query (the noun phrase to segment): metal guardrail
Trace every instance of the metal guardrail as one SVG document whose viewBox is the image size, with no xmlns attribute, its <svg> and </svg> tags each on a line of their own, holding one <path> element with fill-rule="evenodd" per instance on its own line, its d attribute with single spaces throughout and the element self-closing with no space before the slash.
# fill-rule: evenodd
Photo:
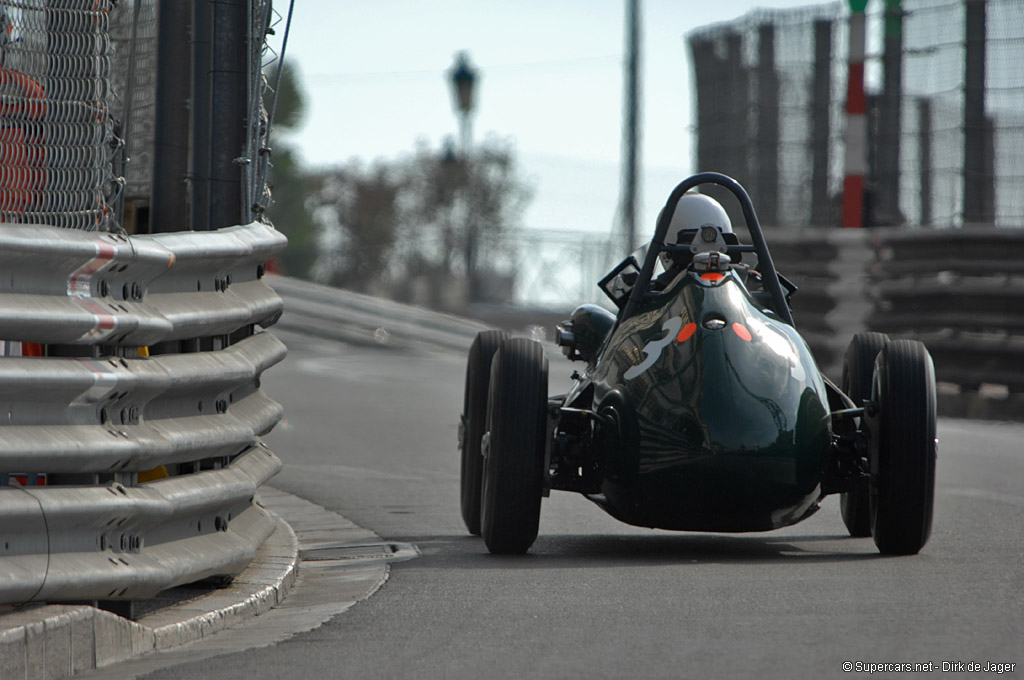
<svg viewBox="0 0 1024 680">
<path fill-rule="evenodd" d="M 287 245 L 284 236 L 265 224 L 253 224 L 210 232 L 191 232 L 132 237 L 31 225 L 5 225 L 0 234 L 0 339 L 46 346 L 45 356 L 0 356 L 0 512 L 0 603 L 142 599 L 179 584 L 241 572 L 275 524 L 255 500 L 257 489 L 280 469 L 281 463 L 258 439 L 279 421 L 283 409 L 260 390 L 260 375 L 286 355 L 282 342 L 257 328 L 270 326 L 281 316 L 282 301 L 263 279 L 264 263 Z"/>
<path fill-rule="evenodd" d="M 358 345 L 409 347 L 412 343 L 462 351 L 468 349 L 477 333 L 489 327 L 484 323 L 380 298 L 285 277 L 269 276 L 272 285 L 287 300 L 286 311 L 279 323 L 278 328 L 316 337 Z"/>
<path fill-rule="evenodd" d="M 1024 264 L 1024 234 L 1019 230 L 995 229 L 965 229 L 951 232 L 876 230 L 878 261 L 876 271 L 875 308 L 868 320 L 870 328 L 901 336 L 912 336 L 925 342 L 934 357 L 937 380 L 957 384 L 965 391 L 977 391 L 982 384 L 1004 385 L 1011 394 L 1024 393 Z"/>
<path fill-rule="evenodd" d="M 144 346 L 160 342 L 226 334 L 248 324 L 270 325 L 281 312 L 280 300 L 261 280 L 263 263 L 286 246 L 286 238 L 269 226 L 256 223 L 209 232 L 182 232 L 131 238 L 111 233 L 75 232 L 45 226 L 5 225 L 0 234 L 0 339 L 39 343 Z"/>
<path fill-rule="evenodd" d="M 257 548 L 272 532 L 275 525 L 265 510 L 252 502 L 256 489 L 280 469 L 280 461 L 266 449 L 252 448 L 228 467 L 131 487 L 116 483 L 100 487 L 7 488 L 0 490 L 0 513 L 6 526 L 5 555 L 0 561 L 0 602 L 49 601 L 131 600 L 149 598 L 164 589 L 212 576 L 237 574 L 251 561 Z"/>
<path fill-rule="evenodd" d="M 1024 391 L 1024 231 L 1004 229 L 923 230 L 879 228 L 871 229 L 786 232 L 769 235 L 778 268 L 802 288 L 792 299 L 796 321 L 826 373 L 838 378 L 844 349 L 853 333 L 864 329 L 923 340 L 934 358 L 937 380 L 957 385 L 964 391 L 977 391 L 982 384 L 1003 385 L 1012 395 Z"/>
</svg>

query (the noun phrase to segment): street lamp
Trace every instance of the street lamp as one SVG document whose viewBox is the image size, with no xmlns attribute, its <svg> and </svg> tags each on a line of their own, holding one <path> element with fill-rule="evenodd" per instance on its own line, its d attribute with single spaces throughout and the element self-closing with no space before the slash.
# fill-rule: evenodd
<svg viewBox="0 0 1024 680">
<path fill-rule="evenodd" d="M 472 66 L 469 61 L 468 53 L 463 51 L 456 54 L 456 60 L 448 73 L 452 89 L 454 107 L 460 118 L 461 149 L 464 156 L 468 154 L 471 142 L 471 117 L 473 112 L 475 88 L 477 77 L 477 71 Z"/>
<path fill-rule="evenodd" d="M 471 118 L 474 106 L 474 93 L 478 72 L 470 65 L 467 52 L 456 53 L 455 62 L 448 73 L 452 89 L 454 107 L 459 117 L 461 138 L 461 159 L 467 180 L 471 171 L 470 165 L 471 151 Z M 463 253 L 466 278 L 468 302 L 476 302 L 478 295 L 478 285 L 476 268 L 477 248 L 477 227 L 467 205 L 465 215 L 465 240 Z"/>
</svg>

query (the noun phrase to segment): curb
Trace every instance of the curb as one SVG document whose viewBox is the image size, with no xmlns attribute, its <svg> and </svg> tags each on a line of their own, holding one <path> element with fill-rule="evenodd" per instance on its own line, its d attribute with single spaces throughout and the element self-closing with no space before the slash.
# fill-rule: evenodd
<svg viewBox="0 0 1024 680">
<path fill-rule="evenodd" d="M 278 527 L 257 551 L 254 559 L 244 571 L 232 580 L 231 586 L 178 605 L 160 609 L 134 622 L 88 605 L 38 605 L 0 610 L 0 667 L 6 680 L 45 680 L 64 678 L 93 669 L 106 667 L 134 657 L 178 647 L 240 624 L 281 604 L 295 583 L 299 558 L 299 545 L 295 532 L 279 515 L 273 513 Z"/>
</svg>

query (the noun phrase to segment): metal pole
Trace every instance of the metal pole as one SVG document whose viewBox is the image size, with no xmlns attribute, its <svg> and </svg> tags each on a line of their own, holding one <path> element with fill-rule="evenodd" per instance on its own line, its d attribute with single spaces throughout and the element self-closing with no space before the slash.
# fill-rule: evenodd
<svg viewBox="0 0 1024 680">
<path fill-rule="evenodd" d="M 184 231 L 189 229 L 186 182 L 189 160 L 188 148 L 190 115 L 189 102 L 191 93 L 190 70 L 182 65 L 190 64 L 192 57 L 188 36 L 192 17 L 190 5 L 182 2 L 160 2 L 159 6 L 158 29 L 156 102 L 155 109 L 152 202 L 150 216 L 150 232 Z"/>
<path fill-rule="evenodd" d="M 449 73 L 454 105 L 459 118 L 462 158 L 461 162 L 464 181 L 462 187 L 466 203 L 464 217 L 465 242 L 463 250 L 468 302 L 476 302 L 478 297 L 476 264 L 477 234 L 478 226 L 472 213 L 473 183 L 472 135 L 471 118 L 474 107 L 474 99 L 477 76 L 476 70 L 470 66 L 467 52 L 460 52 L 456 57 L 456 61 Z"/>
<path fill-rule="evenodd" d="M 191 229 L 196 230 L 207 230 L 210 210 L 210 122 L 211 110 L 210 105 L 211 15 L 210 0 L 192 0 L 192 91 L 190 156 L 191 160 L 190 183 L 192 204 Z"/>
<path fill-rule="evenodd" d="M 466 240 L 464 254 L 464 264 L 466 272 L 467 302 L 474 303 L 478 301 L 479 295 L 478 285 L 477 256 L 478 227 L 471 202 L 474 195 L 473 187 L 474 161 L 472 150 L 472 110 L 468 108 L 460 112 L 460 141 L 462 153 L 463 175 L 466 182 L 463 187 L 465 204 L 464 212 Z"/>
<path fill-rule="evenodd" d="M 631 252 L 636 246 L 636 196 L 638 180 L 639 152 L 639 118 L 640 76 L 639 72 L 640 10 L 639 0 L 628 0 L 626 8 L 626 38 L 625 109 L 624 131 L 621 218 L 627 252 Z"/>
<path fill-rule="evenodd" d="M 211 67 L 209 80 L 210 96 L 210 162 L 209 167 L 210 189 L 210 210 L 207 224 L 194 226 L 212 230 L 239 224 L 243 218 L 242 163 L 252 161 L 244 158 L 247 122 L 247 61 L 248 21 L 247 0 L 217 0 L 211 3 L 212 19 Z"/>
<path fill-rule="evenodd" d="M 705 39 L 691 39 L 690 44 L 695 82 L 696 114 L 695 136 L 693 146 L 695 150 L 693 160 L 698 169 L 714 167 L 712 162 L 716 156 L 716 145 L 719 141 L 717 126 L 719 122 L 715 112 L 719 111 L 716 81 L 718 63 L 712 41 Z"/>
<path fill-rule="evenodd" d="M 761 221 L 765 225 L 778 225 L 779 165 L 779 91 L 778 80 L 775 68 L 775 28 L 773 24 L 761 24 L 758 29 L 759 47 L 759 60 L 757 68 L 758 98 L 756 155 L 757 177 L 755 200 Z"/>
<path fill-rule="evenodd" d="M 986 225 L 995 225 L 996 217 L 996 179 L 996 123 L 994 117 L 986 114 L 985 119 L 983 143 L 984 153 L 984 167 L 983 180 L 981 184 L 983 192 L 982 198 L 983 220 Z"/>
<path fill-rule="evenodd" d="M 280 54 L 278 60 L 278 66 L 274 86 L 274 95 L 270 108 L 268 118 L 268 128 L 266 136 L 268 146 L 269 145 L 278 101 L 285 63 L 286 50 L 290 33 L 290 27 L 294 11 L 294 0 L 290 0 L 287 20 Z"/>
<path fill-rule="evenodd" d="M 903 12 L 900 0 L 885 0 L 884 43 L 883 65 L 884 69 L 884 85 L 879 104 L 877 137 L 875 143 L 877 164 L 874 174 L 878 181 L 874 196 L 877 213 L 873 217 L 874 224 L 895 225 L 902 223 L 899 206 L 900 188 L 901 97 L 902 93 L 902 34 Z"/>
<path fill-rule="evenodd" d="M 858 228 L 863 226 L 864 178 L 868 173 L 867 154 L 867 130 L 866 99 L 864 89 L 864 65 L 866 34 L 866 20 L 865 11 L 868 0 L 849 0 L 851 12 L 849 19 L 849 41 L 848 78 L 846 111 L 847 117 L 845 174 L 843 191 L 842 224 L 843 228 Z"/>
<path fill-rule="evenodd" d="M 932 129 L 933 131 L 931 100 L 923 97 L 918 100 L 919 173 L 920 179 L 919 191 L 920 211 L 919 221 L 921 226 L 930 226 L 933 218 L 933 200 L 932 196 L 933 176 L 933 148 Z"/>
<path fill-rule="evenodd" d="M 470 111 L 462 111 L 459 116 L 460 130 L 460 146 L 463 158 L 468 159 L 471 153 L 472 145 L 472 115 Z"/>
<path fill-rule="evenodd" d="M 813 104 L 811 206 L 811 226 L 834 225 L 834 218 L 830 207 L 831 203 L 828 193 L 830 133 L 830 113 L 829 106 L 831 99 L 832 36 L 833 22 L 829 20 L 816 20 L 815 25 L 815 60 L 812 99 Z"/>
<path fill-rule="evenodd" d="M 132 129 L 132 124 L 135 117 L 134 104 L 134 96 L 136 81 L 136 70 L 137 66 L 136 51 L 138 43 L 138 30 L 140 11 L 140 0 L 135 0 L 132 11 L 132 17 L 128 56 L 129 65 L 126 83 L 126 89 L 122 119 L 122 126 L 121 135 L 123 142 L 120 148 L 119 157 L 115 164 L 115 171 L 121 178 L 125 177 L 127 164 L 131 161 L 130 150 L 133 144 Z M 117 223 L 122 229 L 128 227 L 125 220 L 126 184 L 122 184 L 117 196 L 115 206 L 115 212 Z M 139 214 L 137 210 L 131 228 L 131 233 L 140 233 L 140 226 L 146 227 L 141 233 L 151 229 L 150 224 L 140 225 Z"/>
<path fill-rule="evenodd" d="M 477 217 L 473 213 L 472 199 L 475 193 L 473 189 L 474 181 L 473 177 L 474 173 L 472 151 L 472 111 L 466 109 L 460 113 L 460 130 L 462 155 L 463 177 L 465 181 L 463 185 L 465 230 L 466 238 L 464 253 L 464 264 L 466 273 L 467 303 L 474 303 L 478 301 L 479 294 L 478 285 L 478 274 L 476 270 L 478 226 L 476 222 Z"/>
<path fill-rule="evenodd" d="M 967 0 L 965 4 L 966 15 L 965 40 L 964 137 L 963 208 L 965 225 L 986 223 L 985 209 L 986 183 L 993 180 L 987 175 L 985 141 L 986 115 L 985 89 L 986 71 L 985 57 L 986 45 L 986 0 Z"/>
<path fill-rule="evenodd" d="M 725 147 L 722 161 L 726 174 L 735 178 L 742 183 L 750 181 L 750 171 L 747 144 L 753 142 L 753 135 L 749 121 L 750 108 L 748 75 L 744 60 L 744 36 L 734 30 L 726 36 L 725 94 L 727 98 L 723 112 L 724 133 Z M 731 208 L 732 200 L 722 201 L 728 212 Z M 708 187 L 710 193 L 718 187 Z M 723 188 L 721 196 L 728 197 Z M 743 140 L 743 143 L 736 143 L 732 140 Z"/>
</svg>

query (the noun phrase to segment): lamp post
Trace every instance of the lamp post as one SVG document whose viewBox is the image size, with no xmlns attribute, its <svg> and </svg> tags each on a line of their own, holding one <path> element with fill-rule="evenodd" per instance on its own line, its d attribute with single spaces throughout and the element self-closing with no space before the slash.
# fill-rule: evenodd
<svg viewBox="0 0 1024 680">
<path fill-rule="evenodd" d="M 468 54 L 464 51 L 458 53 L 454 64 L 448 72 L 450 83 L 452 87 L 453 104 L 459 119 L 460 131 L 461 160 L 463 165 L 463 175 L 467 190 L 470 184 L 471 172 L 471 127 L 477 71 L 470 64 Z M 478 293 L 476 270 L 477 228 L 472 215 L 470 206 L 467 200 L 465 207 L 465 234 L 464 261 L 467 290 L 467 301 L 471 303 L 477 301 Z"/>
<path fill-rule="evenodd" d="M 459 117 L 461 150 L 464 157 L 468 155 L 471 143 L 471 119 L 475 102 L 474 97 L 477 78 L 477 71 L 472 66 L 469 61 L 468 53 L 463 51 L 457 54 L 455 63 L 449 71 L 449 79 L 452 87 L 453 103 Z"/>
</svg>

